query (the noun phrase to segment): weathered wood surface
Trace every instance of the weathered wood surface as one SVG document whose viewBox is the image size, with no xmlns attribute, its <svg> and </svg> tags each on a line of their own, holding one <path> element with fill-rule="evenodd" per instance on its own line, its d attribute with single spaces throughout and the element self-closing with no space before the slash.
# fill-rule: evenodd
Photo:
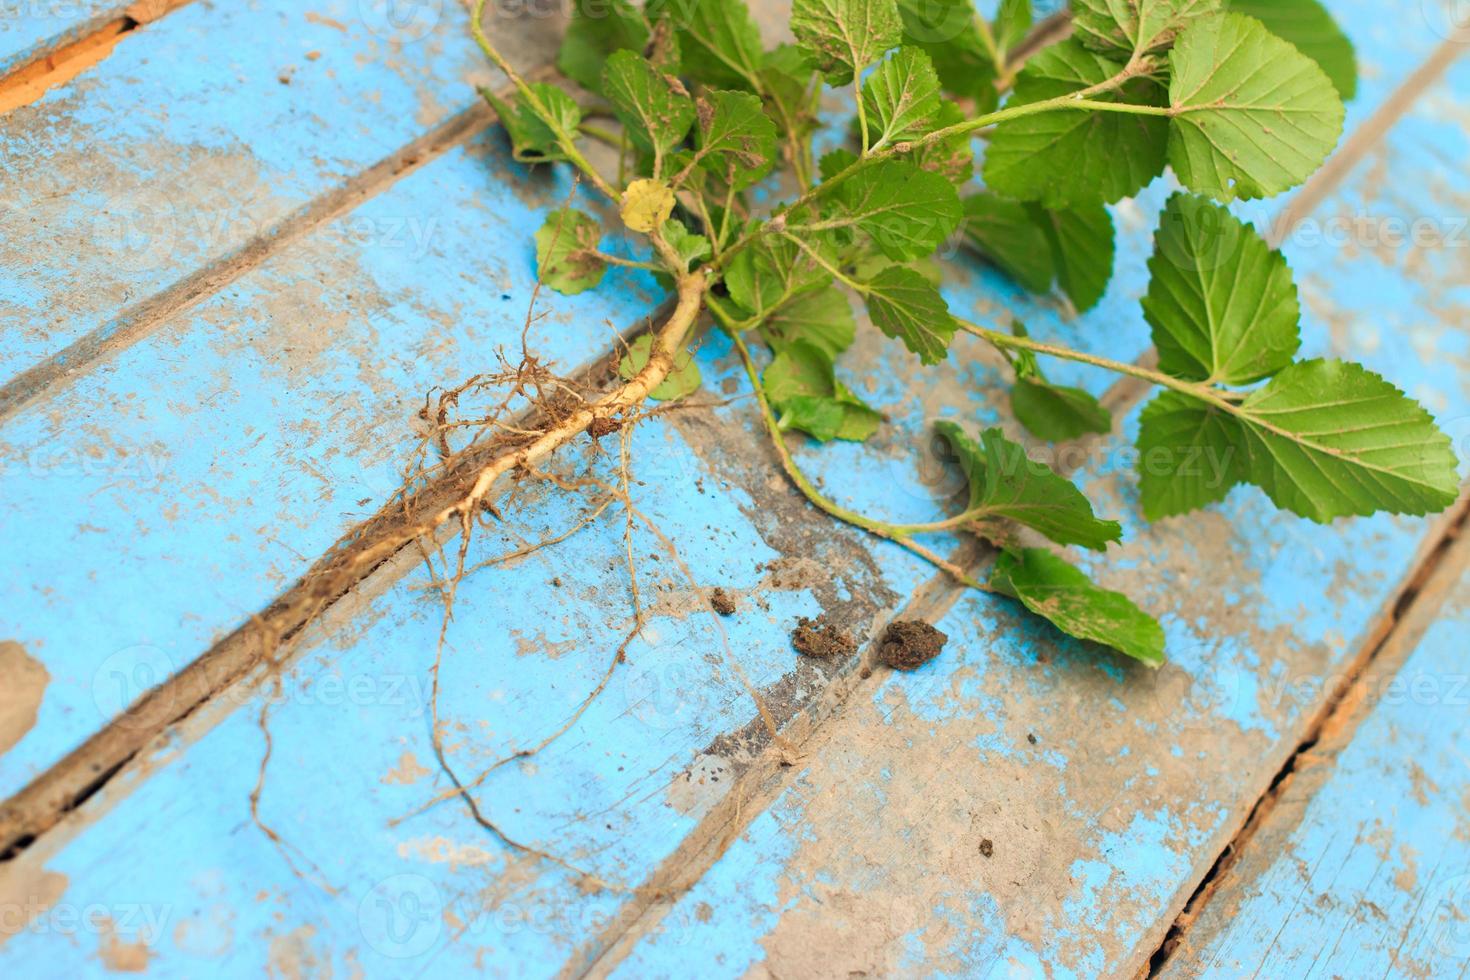
<svg viewBox="0 0 1470 980">
<path fill-rule="evenodd" d="M 128 4 L 119 0 L 7 0 L 0 10 L 0 63 L 0 75 L 40 58 L 102 26 L 111 20 L 121 17 Z"/>
<path fill-rule="evenodd" d="M 440 618 L 412 554 L 385 568 L 339 605 L 296 654 L 278 692 L 255 676 L 173 728 L 72 817 L 0 868 L 0 900 L 38 899 L 0 957 L 17 975 L 142 962 L 157 976 L 291 974 L 550 973 L 589 966 L 637 975 L 840 967 L 979 974 L 996 964 L 1089 974 L 1139 966 L 1297 740 L 1316 704 L 1271 696 L 1279 677 L 1330 677 L 1367 644 L 1431 537 L 1425 522 L 1363 521 L 1321 530 L 1300 525 L 1242 491 L 1217 513 L 1146 529 L 1129 520 L 1130 544 L 1109 574 L 1167 617 L 1176 665 L 1155 678 L 1065 643 L 991 599 L 960 596 L 906 556 L 814 516 L 776 478 L 727 350 L 711 337 L 699 355 L 714 408 L 648 421 L 633 440 L 636 498 L 702 587 L 725 585 L 742 597 L 738 616 L 716 622 L 658 537 L 635 525 L 632 539 L 651 625 L 587 716 L 547 753 L 497 773 L 475 796 L 508 834 L 602 879 L 600 888 L 551 861 L 510 850 L 454 800 L 395 823 L 445 787 L 429 738 L 428 683 Z M 36 725 L 2 761 L 0 796 L 19 789 L 164 673 L 181 667 L 262 606 L 390 491 L 424 390 L 477 369 L 490 346 L 517 345 L 533 272 L 525 233 L 569 188 L 504 165 L 497 137 L 439 156 L 317 234 L 291 244 L 191 311 L 174 315 L 9 419 L 0 433 L 8 461 L 54 452 L 51 478 L 6 466 L 5 521 L 22 535 L 0 615 L 7 659 L 48 673 Z M 617 507 L 564 544 L 470 579 L 461 591 L 441 674 L 440 716 L 449 762 L 467 774 L 555 730 L 604 673 L 631 616 Z M 1313 311 L 1312 345 L 1368 360 L 1452 420 L 1470 415 L 1453 289 L 1465 270 L 1453 250 L 1305 248 L 1287 244 Z M 961 358 L 922 376 L 893 348 L 870 337 L 854 364 L 892 357 L 924 385 L 869 377 L 863 394 L 888 409 L 895 425 L 877 444 L 803 454 L 835 494 L 871 512 L 922 518 L 937 513 L 943 480 L 914 453 L 935 414 L 996 422 L 993 362 Z M 1408 104 L 1409 113 L 1312 214 L 1447 215 L 1465 134 L 1442 109 L 1455 78 Z M 1118 210 L 1126 241 L 1117 283 L 1101 311 L 1074 323 L 964 259 L 951 264 L 947 289 L 960 310 L 1019 309 L 1039 333 L 1142 352 L 1147 336 L 1136 306 L 1157 195 Z M 786 642 L 795 617 L 828 610 L 864 640 L 902 608 L 939 622 L 954 638 L 944 660 L 913 676 L 859 678 L 856 664 L 797 663 Z M 657 304 L 651 282 L 629 278 L 618 288 L 545 302 L 554 316 L 533 326 L 532 345 L 570 370 L 591 362 Z M 1389 31 L 1374 5 L 1338 4 L 1369 59 L 1354 124 L 1361 126 L 1440 45 L 1434 31 Z M 477 543 L 482 558 L 576 525 L 587 503 L 533 489 L 518 500 L 514 534 Z M 1081 458 L 1093 490 L 1121 517 L 1136 512 L 1117 441 Z M 345 233 L 415 216 L 439 221 L 420 255 Z M 803 757 L 779 769 L 744 685 L 756 687 Z M 268 702 L 273 754 L 259 808 L 279 847 L 250 820 Z M 64 912 L 95 905 L 111 924 L 68 927 Z M 1400 345 L 1365 332 L 1372 323 L 1402 325 L 1416 341 Z M 1386 173 L 1414 173 L 1406 198 L 1380 196 Z"/>
</svg>

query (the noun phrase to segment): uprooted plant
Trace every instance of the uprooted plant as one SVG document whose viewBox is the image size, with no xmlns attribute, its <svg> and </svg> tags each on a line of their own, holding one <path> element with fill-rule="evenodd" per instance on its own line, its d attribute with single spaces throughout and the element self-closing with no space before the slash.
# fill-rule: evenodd
<svg viewBox="0 0 1470 980">
<path fill-rule="evenodd" d="M 470 520 L 499 476 L 526 467 L 585 431 L 604 432 L 646 400 L 677 400 L 700 384 L 686 346 L 705 312 L 733 339 L 786 474 L 824 512 L 907 547 L 972 587 L 1006 594 L 1063 630 L 1156 666 L 1165 660 L 1162 628 L 1124 596 L 1102 589 L 1052 550 L 1022 545 L 1021 527 L 1059 544 L 1103 551 L 1122 536 L 1119 523 L 1098 518 L 1079 488 L 992 427 L 975 438 L 953 422 L 937 426 L 969 478 L 969 503 L 954 517 L 928 524 L 892 524 L 839 507 L 803 476 L 785 442 L 794 431 L 820 441 L 868 439 L 883 420 L 836 377 L 835 363 L 856 337 L 850 296 L 860 298 L 873 325 L 931 366 L 945 360 L 959 331 L 988 341 L 1014 370 L 1010 398 L 1017 420 L 1040 441 L 1110 432 L 1113 419 L 1091 393 L 1048 381 L 1042 359 L 1071 360 L 1159 387 L 1139 419 L 1140 490 L 1144 515 L 1157 520 L 1221 501 L 1236 484 L 1255 484 L 1279 507 L 1316 522 L 1383 511 L 1419 515 L 1446 509 L 1459 493 L 1454 453 L 1428 413 L 1384 379 L 1353 362 L 1298 358 L 1300 303 L 1286 259 L 1224 204 L 1277 195 L 1305 182 L 1335 147 L 1357 76 L 1351 46 L 1316 0 L 1073 0 L 1071 36 L 1037 46 L 1029 0 L 1003 0 L 994 20 L 976 15 L 970 0 L 794 0 L 790 26 L 797 43 L 766 51 L 743 0 L 580 0 L 559 57 L 561 72 L 607 102 L 587 111 L 560 85 L 523 80 L 484 32 L 477 2 L 475 39 L 516 88 L 513 105 L 488 94 L 520 162 L 568 164 L 615 207 L 640 259 L 603 250 L 609 230 L 571 206 L 553 211 L 537 236 L 540 281 L 565 294 L 594 288 L 612 263 L 646 269 L 672 288 L 677 303 L 661 327 L 633 342 L 620 366 L 625 383 L 482 468 L 468 496 L 444 515 Z M 1098 303 L 1112 275 L 1115 233 L 1107 205 L 1136 194 L 1168 169 L 1184 188 L 1169 199 L 1158 228 L 1143 309 L 1157 352 L 1157 368 L 1115 360 L 963 319 L 951 312 L 925 262 L 956 232 L 1027 289 L 1060 292 L 1080 311 Z M 920 534 L 969 531 L 995 545 L 998 556 L 983 582 L 918 543 Z M 834 89 L 853 118 L 851 145 L 815 156 L 821 101 Z M 582 149 L 588 139 L 611 145 L 619 160 L 616 180 L 601 174 Z M 789 201 L 756 207 L 754 188 L 790 187 Z M 983 185 L 964 197 L 983 134 Z M 588 122 L 598 111 L 617 122 L 615 129 Z"/>
</svg>

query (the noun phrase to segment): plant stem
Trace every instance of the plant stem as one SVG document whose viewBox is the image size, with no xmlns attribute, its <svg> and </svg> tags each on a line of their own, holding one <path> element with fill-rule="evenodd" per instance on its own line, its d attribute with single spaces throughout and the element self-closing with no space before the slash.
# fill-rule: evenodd
<svg viewBox="0 0 1470 980">
<path fill-rule="evenodd" d="M 961 329 L 985 340 L 1000 350 L 1025 350 L 1052 357 L 1081 363 L 1137 378 L 1178 391 L 1234 414 L 1242 414 L 1228 398 L 1229 394 L 1207 384 L 1181 380 L 1161 372 L 1130 363 L 1100 357 L 1071 349 L 989 329 L 956 317 L 956 322 Z"/>
<path fill-rule="evenodd" d="M 750 350 L 738 333 L 730 331 L 731 338 L 740 356 L 757 398 L 763 421 L 787 476 L 812 504 L 828 515 L 902 547 L 945 572 L 962 584 L 980 591 L 991 592 L 990 588 L 966 573 L 963 568 L 912 540 L 910 534 L 949 529 L 966 516 L 937 524 L 913 525 L 897 525 L 872 519 L 836 504 L 821 493 L 802 471 L 791 454 L 768 399 Z"/>
<path fill-rule="evenodd" d="M 483 29 L 482 20 L 488 0 L 475 0 L 471 15 L 471 33 L 478 46 L 515 86 L 523 101 L 557 137 L 558 144 L 568 160 L 582 172 L 596 188 L 615 203 L 622 197 L 592 165 L 576 146 L 574 136 L 563 129 L 537 94 L 490 41 Z"/>
</svg>

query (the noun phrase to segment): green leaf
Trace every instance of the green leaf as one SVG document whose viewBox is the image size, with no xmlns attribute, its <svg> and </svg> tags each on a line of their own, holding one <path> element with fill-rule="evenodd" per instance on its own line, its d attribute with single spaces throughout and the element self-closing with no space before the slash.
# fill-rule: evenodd
<svg viewBox="0 0 1470 980">
<path fill-rule="evenodd" d="M 1335 146 L 1343 129 L 1344 109 L 1335 87 L 1317 64 L 1288 43 L 1270 34 L 1260 22 L 1240 14 L 1227 14 L 1198 22 L 1183 33 L 1171 54 L 1170 100 L 1173 112 L 1168 149 L 1169 162 L 1185 186 L 1223 201 L 1268 197 L 1297 186 L 1319 168 Z"/>
<path fill-rule="evenodd" d="M 923 50 L 913 47 L 903 47 L 871 73 L 864 83 L 862 94 L 869 125 L 871 148 L 876 148 L 918 137 L 928 132 L 940 110 L 940 84 L 929 57 Z"/>
<path fill-rule="evenodd" d="M 747 93 L 728 91 L 711 91 L 697 102 L 699 138 L 698 159 L 701 166 L 730 183 L 738 190 L 754 184 L 770 173 L 774 165 L 777 136 L 775 124 L 765 113 L 760 98 Z"/>
<path fill-rule="evenodd" d="M 601 90 L 611 103 L 615 112 L 635 146 L 645 151 L 665 154 L 680 144 L 694 122 L 695 114 L 694 103 L 678 80 L 657 70 L 642 55 L 629 51 L 617 51 L 609 57 L 604 70 Z"/>
<path fill-rule="evenodd" d="M 887 51 L 901 43 L 902 30 L 895 0 L 794 0 L 790 22 L 791 30 L 799 43 L 832 85 L 850 84 L 856 74 L 875 62 Z"/>
<path fill-rule="evenodd" d="M 539 279 L 550 288 L 567 295 L 580 293 L 599 284 L 606 270 L 606 264 L 594 254 L 602 234 L 600 227 L 591 217 L 573 209 L 561 209 L 550 213 L 542 228 L 536 234 Z"/>
<path fill-rule="evenodd" d="M 1085 204 L 1066 209 L 1050 210 L 1031 204 L 1032 215 L 1046 233 L 1059 285 L 1079 312 L 1084 312 L 1096 306 L 1103 296 L 1111 279 L 1115 257 L 1115 233 L 1112 217 L 1102 204 Z"/>
<path fill-rule="evenodd" d="M 1152 521 L 1195 510 L 1224 499 L 1234 486 L 1248 479 L 1247 459 L 1238 422 L 1229 412 L 1176 391 L 1163 391 L 1142 410 L 1137 445 L 1141 503 L 1144 515 Z"/>
<path fill-rule="evenodd" d="M 664 223 L 662 230 L 664 238 L 680 260 L 683 269 L 687 271 L 692 263 L 708 259 L 712 254 L 711 244 L 706 237 L 690 232 L 680 221 L 671 220 Z"/>
<path fill-rule="evenodd" d="M 1026 204 L 983 191 L 964 199 L 965 237 L 987 258 L 1027 290 L 1034 293 L 1045 293 L 1051 289 L 1055 276 L 1055 268 L 1049 240 L 1045 231 Z"/>
<path fill-rule="evenodd" d="M 1164 49 L 1173 43 L 1180 32 L 1191 24 L 1218 11 L 1224 0 L 1072 0 L 1074 30 L 1077 37 L 1089 47 L 1126 61 L 1135 54 L 1140 55 Z"/>
<path fill-rule="evenodd" d="M 838 216 L 810 227 L 828 229 L 856 226 L 872 238 L 884 255 L 895 261 L 907 262 L 931 255 L 957 228 L 963 214 L 956 187 L 941 175 L 923 170 L 906 161 L 886 160 L 865 168 L 839 186 L 838 197 L 841 208 Z"/>
<path fill-rule="evenodd" d="M 649 41 L 649 27 L 643 15 L 627 0 L 576 0 L 558 55 L 557 66 L 563 74 L 590 90 L 597 90 L 607 57 L 617 50 L 641 51 Z"/>
<path fill-rule="evenodd" d="M 1004 121 L 996 127 L 985 158 L 984 175 L 989 188 L 1012 198 L 1038 201 L 1050 208 L 1114 202 L 1137 192 L 1163 172 L 1169 136 L 1168 120 L 1161 116 L 1078 109 L 1060 109 Z M 1020 74 L 1008 106 L 1019 106 L 1072 93 L 1115 77 L 1124 67 L 1084 48 L 1078 41 L 1071 40 L 1051 46 L 1032 58 Z M 1139 78 L 1114 91 L 1094 96 L 1098 100 L 1164 106 L 1164 91 L 1149 79 Z"/>
<path fill-rule="evenodd" d="M 689 351 L 682 348 L 675 353 L 673 368 L 663 382 L 653 389 L 648 397 L 657 401 L 675 401 L 688 396 L 699 388 L 702 381 L 700 372 Z M 631 380 L 649 364 L 654 338 L 652 334 L 643 334 L 633 341 L 619 363 L 619 374 L 625 380 Z"/>
<path fill-rule="evenodd" d="M 1112 430 L 1111 414 L 1090 393 L 1077 388 L 1053 385 L 1043 381 L 1024 378 L 1017 380 L 1011 391 L 1011 407 L 1017 418 L 1034 437 L 1059 443 L 1087 434 L 1105 434 Z"/>
<path fill-rule="evenodd" d="M 1161 666 L 1165 660 L 1165 639 L 1161 625 L 1124 595 L 1100 588 L 1074 566 L 1045 550 L 1028 548 L 1019 551 L 1007 550 L 1000 555 L 990 577 L 991 587 L 1017 599 L 1031 612 L 1044 618 L 1066 634 L 1110 647 L 1151 667 Z"/>
<path fill-rule="evenodd" d="M 1055 473 L 1048 465 L 1030 459 L 1022 446 L 1006 438 L 998 427 L 985 430 L 978 445 L 956 423 L 940 420 L 935 428 L 952 446 L 969 481 L 970 498 L 966 513 L 974 512 L 976 520 L 1007 519 L 1031 528 L 1060 544 L 1075 544 L 1102 552 L 1108 543 L 1121 539 L 1121 526 L 1116 522 L 1097 519 L 1087 498 L 1069 481 Z"/>
<path fill-rule="evenodd" d="M 1162 394 L 1144 413 L 1139 442 L 1145 514 L 1163 517 L 1224 496 L 1230 485 L 1214 486 L 1227 480 L 1250 482 L 1262 488 L 1277 506 L 1323 524 L 1340 516 L 1365 516 L 1380 512 L 1419 515 L 1441 511 L 1458 498 L 1457 462 L 1448 440 L 1424 409 L 1377 375 L 1354 363 L 1313 359 L 1290 366 L 1235 407 L 1208 405 L 1209 412 L 1188 403 L 1200 401 L 1182 393 Z M 1208 486 L 1187 470 L 1204 463 L 1224 474 Z M 1178 480 L 1183 488 L 1174 491 L 1159 482 Z M 1201 448 L 1215 450 L 1215 464 Z M 1237 452 L 1224 460 L 1231 446 Z"/>
<path fill-rule="evenodd" d="M 713 87 L 732 87 L 753 90 L 758 89 L 758 76 L 764 60 L 760 34 L 744 0 L 650 0 L 647 6 L 649 18 L 668 17 L 675 26 L 682 51 L 682 72 L 689 77 Z"/>
<path fill-rule="evenodd" d="M 869 314 L 874 324 L 888 337 L 899 339 L 926 364 L 938 364 L 944 360 L 957 326 L 937 288 L 919 272 L 902 266 L 890 266 L 882 271 L 865 286 L 865 296 Z"/>
<path fill-rule="evenodd" d="M 1148 264 L 1152 278 L 1142 305 L 1159 353 L 1159 368 L 1177 378 L 1241 386 L 1268 377 L 1290 364 L 1300 345 L 1298 293 L 1284 256 L 1267 245 L 1252 227 L 1246 225 L 1223 207 L 1193 195 L 1175 194 L 1169 199 L 1155 237 L 1155 251 Z"/>
<path fill-rule="evenodd" d="M 781 414 L 779 425 L 784 430 L 798 429 L 823 442 L 832 440 L 863 441 L 876 431 L 883 417 L 866 405 L 836 379 L 832 359 L 827 352 L 801 340 L 790 344 L 774 358 L 763 374 L 763 382 L 768 399 Z"/>
<path fill-rule="evenodd" d="M 964 200 L 967 238 L 981 253 L 1032 293 L 1047 293 L 1056 281 L 1080 312 L 1091 308 L 1100 300 L 1111 277 L 1114 254 L 1114 230 L 1108 210 L 1100 203 L 1053 211 L 1032 203 L 1022 203 L 983 191 Z"/>
<path fill-rule="evenodd" d="M 856 154 L 847 149 L 839 147 L 822 156 L 818 165 L 819 173 L 824 180 L 829 180 L 859 161 Z"/>
<path fill-rule="evenodd" d="M 974 149 L 972 143 L 972 134 L 960 133 L 927 143 L 910 154 L 907 159 L 922 169 L 937 173 L 956 185 L 965 185 L 973 175 L 974 163 Z M 965 112 L 955 103 L 946 99 L 942 99 L 932 126 L 935 130 L 948 128 L 966 119 Z"/>
<path fill-rule="evenodd" d="M 492 107 L 512 142 L 513 158 L 519 162 L 534 163 L 566 160 L 557 132 L 558 128 L 570 138 L 575 138 L 582 116 L 580 108 L 571 96 L 556 86 L 533 81 L 529 86 L 543 104 L 555 128 L 523 101 L 512 108 L 487 88 L 480 88 L 481 94 Z"/>
<path fill-rule="evenodd" d="M 1352 43 L 1319 0 L 1227 0 L 1230 10 L 1251 16 L 1261 21 L 1271 33 L 1290 43 L 1321 66 L 1344 101 L 1356 96 L 1358 78 L 1355 51 Z"/>
<path fill-rule="evenodd" d="M 1033 27 L 1034 19 L 1031 0 L 1001 0 L 993 26 L 993 35 L 998 48 L 1003 52 L 1008 52 L 1024 41 Z"/>
<path fill-rule="evenodd" d="M 783 44 L 766 54 L 760 77 L 763 93 L 781 133 L 794 133 L 798 139 L 804 139 L 816 129 L 817 119 L 811 108 L 811 90 L 816 74 L 803 53 L 793 45 Z"/>
<path fill-rule="evenodd" d="M 898 5 L 902 23 L 904 43 L 918 46 L 929 54 L 945 92 L 976 100 L 976 112 L 987 112 L 994 109 L 998 101 L 996 66 L 984 46 L 976 27 L 973 0 L 899 0 Z"/>
<path fill-rule="evenodd" d="M 763 320 L 792 297 L 828 283 L 831 277 L 823 270 L 794 242 L 781 236 L 763 235 L 753 244 L 735 255 L 725 276 L 725 284 L 731 299 L 750 315 Z"/>
<path fill-rule="evenodd" d="M 834 286 L 828 285 L 819 289 L 801 293 L 780 304 L 765 320 L 760 329 L 769 346 L 778 353 L 794 342 L 801 342 L 822 350 L 832 359 L 851 346 L 855 338 L 856 326 L 848 296 Z"/>
</svg>

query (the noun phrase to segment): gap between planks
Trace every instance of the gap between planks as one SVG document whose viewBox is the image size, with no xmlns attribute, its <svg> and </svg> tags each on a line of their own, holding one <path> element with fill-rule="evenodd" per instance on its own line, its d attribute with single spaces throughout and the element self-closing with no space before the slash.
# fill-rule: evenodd
<svg viewBox="0 0 1470 980">
<path fill-rule="evenodd" d="M 190 0 L 139 0 L 121 10 L 120 14 L 104 21 L 76 40 L 53 46 L 0 78 L 0 116 L 38 101 L 50 90 L 70 82 L 108 57 L 122 40 L 140 27 L 153 22 L 192 1 Z"/>
<path fill-rule="evenodd" d="M 1180 950 L 1188 950 L 1189 930 L 1230 875 L 1259 831 L 1270 821 L 1298 774 L 1318 765 L 1331 764 L 1336 752 L 1327 751 L 1346 745 L 1372 706 L 1366 694 L 1378 688 L 1373 678 L 1394 676 L 1416 647 L 1470 564 L 1470 497 L 1463 497 L 1439 538 L 1352 663 L 1346 667 L 1341 681 L 1312 717 L 1299 743 L 1286 759 L 1180 911 L 1141 976 L 1157 977 Z"/>
<path fill-rule="evenodd" d="M 299 208 L 230 253 L 186 275 L 175 284 L 120 313 L 117 317 L 20 373 L 0 387 L 0 424 L 107 358 L 131 346 L 186 309 L 211 296 L 259 266 L 286 247 L 391 187 L 394 183 L 476 135 L 495 121 L 495 113 L 480 100 L 324 195 Z M 548 66 L 526 74 L 533 80 L 544 80 L 553 74 Z"/>
</svg>

